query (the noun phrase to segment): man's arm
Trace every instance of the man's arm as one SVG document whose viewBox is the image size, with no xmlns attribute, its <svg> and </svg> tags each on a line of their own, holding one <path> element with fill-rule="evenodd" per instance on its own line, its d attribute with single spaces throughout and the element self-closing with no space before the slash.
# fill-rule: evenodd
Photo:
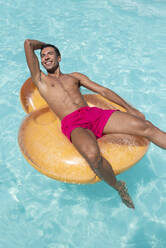
<svg viewBox="0 0 166 248">
<path fill-rule="evenodd" d="M 35 50 L 39 49 L 43 48 L 42 47 L 45 43 L 35 40 L 26 39 L 24 43 L 24 46 L 26 58 L 29 69 L 30 70 L 32 79 L 35 84 L 37 84 L 40 80 L 40 68 L 38 59 L 35 53 Z"/>
<path fill-rule="evenodd" d="M 80 82 L 80 86 L 81 85 L 97 93 L 98 93 L 107 99 L 114 102 L 123 107 L 127 110 L 127 112 L 137 116 L 143 119 L 145 119 L 144 115 L 136 109 L 130 105 L 123 99 L 121 97 L 111 90 L 96 83 L 92 81 L 86 76 L 80 73 L 72 73 L 74 77 L 75 76 Z"/>
</svg>

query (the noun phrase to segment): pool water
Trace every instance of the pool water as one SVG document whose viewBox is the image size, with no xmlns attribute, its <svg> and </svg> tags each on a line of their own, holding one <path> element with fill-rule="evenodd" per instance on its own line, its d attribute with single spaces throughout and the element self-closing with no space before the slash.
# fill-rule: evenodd
<svg viewBox="0 0 166 248">
<path fill-rule="evenodd" d="M 1 74 L 0 87 L 0 221 L 0 248 L 79 248 L 166 248 L 166 152 L 152 144 L 144 158 L 129 170 L 117 177 L 126 181 L 136 207 L 135 211 L 128 209 L 120 200 L 116 192 L 103 182 L 92 185 L 77 185 L 67 184 L 53 180 L 39 173 L 26 162 L 19 149 L 17 139 L 19 127 L 25 115 L 19 100 L 19 92 L 23 83 L 29 76 L 24 53 L 23 44 L 26 38 L 35 39 L 54 44 L 58 46 L 62 55 L 61 70 L 66 73 L 76 71 L 86 74 L 93 80 L 113 90 L 145 114 L 147 118 L 162 129 L 166 130 L 166 39 L 166 0 L 74 0 L 38 1 L 0 0 L 0 70 Z M 82 93 L 88 93 L 87 89 L 82 89 Z"/>
</svg>

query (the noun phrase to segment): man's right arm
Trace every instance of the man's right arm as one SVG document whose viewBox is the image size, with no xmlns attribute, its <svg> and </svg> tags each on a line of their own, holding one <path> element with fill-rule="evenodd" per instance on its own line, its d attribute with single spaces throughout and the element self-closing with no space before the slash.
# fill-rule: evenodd
<svg viewBox="0 0 166 248">
<path fill-rule="evenodd" d="M 24 46 L 26 58 L 29 69 L 30 70 L 32 79 L 35 84 L 37 84 L 40 80 L 40 76 L 41 76 L 40 72 L 40 68 L 38 59 L 35 53 L 35 50 L 40 49 L 41 49 L 44 44 L 45 46 L 45 43 L 35 40 L 26 39 L 24 43 Z"/>
</svg>

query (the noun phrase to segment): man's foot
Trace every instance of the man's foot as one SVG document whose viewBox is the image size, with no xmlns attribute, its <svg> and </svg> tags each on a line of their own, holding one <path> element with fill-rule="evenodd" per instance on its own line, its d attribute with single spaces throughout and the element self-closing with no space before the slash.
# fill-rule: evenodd
<svg viewBox="0 0 166 248">
<path fill-rule="evenodd" d="M 131 198 L 128 193 L 127 187 L 125 182 L 121 181 L 117 181 L 115 187 L 115 188 L 118 192 L 122 200 L 122 201 L 127 207 L 132 208 L 134 209 L 135 207 Z"/>
</svg>

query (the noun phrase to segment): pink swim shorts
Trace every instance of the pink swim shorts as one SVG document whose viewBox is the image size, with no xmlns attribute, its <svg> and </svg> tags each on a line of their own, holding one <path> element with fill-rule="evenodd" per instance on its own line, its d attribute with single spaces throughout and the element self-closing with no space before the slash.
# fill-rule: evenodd
<svg viewBox="0 0 166 248">
<path fill-rule="evenodd" d="M 67 136 L 70 141 L 71 141 L 71 133 L 74 129 L 79 127 L 91 130 L 95 135 L 97 139 L 103 136 L 103 129 L 112 113 L 116 111 L 116 110 L 111 109 L 109 110 L 104 110 L 100 108 L 96 107 L 92 107 L 86 106 L 79 109 L 64 117 L 61 122 L 61 127 L 63 134 Z"/>
</svg>

